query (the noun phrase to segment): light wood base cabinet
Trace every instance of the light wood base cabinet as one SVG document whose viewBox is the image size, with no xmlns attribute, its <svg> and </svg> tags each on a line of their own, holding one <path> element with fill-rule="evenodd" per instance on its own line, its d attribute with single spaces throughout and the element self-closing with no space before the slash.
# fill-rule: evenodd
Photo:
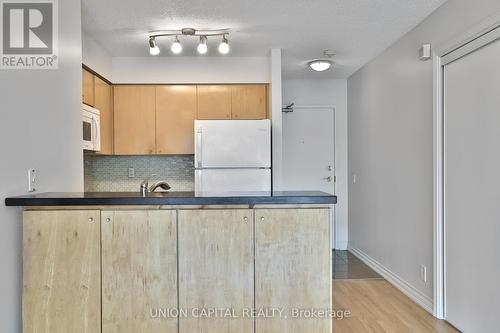
<svg viewBox="0 0 500 333">
<path fill-rule="evenodd" d="M 158 332 L 169 333 L 177 332 L 177 318 L 157 318 L 158 309 L 177 309 L 177 226 L 175 210 L 158 210 L 156 211 L 102 211 L 102 333 L 154 333 Z"/>
<path fill-rule="evenodd" d="M 295 333 L 313 332 L 318 333 L 326 333 L 331 332 L 332 318 L 308 318 L 304 314 L 300 315 L 296 310 L 308 310 L 312 309 L 328 311 L 331 307 L 331 252 L 329 240 L 330 236 L 330 209 L 260 209 L 255 211 L 255 304 L 257 309 L 283 309 L 286 318 L 278 316 L 271 318 L 257 318 L 255 333 L 276 333 L 280 332 Z"/>
<path fill-rule="evenodd" d="M 95 333 L 101 331 L 100 251 L 100 211 L 24 211 L 23 234 L 23 333 Z"/>
<path fill-rule="evenodd" d="M 254 301 L 253 284 L 253 211 L 248 209 L 234 210 L 179 210 L 179 305 L 181 309 L 186 309 L 190 316 L 179 319 L 179 333 L 253 333 L 253 319 L 242 317 L 244 308 L 253 308 Z M 215 316 L 211 318 L 197 316 L 202 309 L 229 309 L 235 313 L 234 318 Z"/>
<path fill-rule="evenodd" d="M 331 309 L 331 294 L 330 210 L 326 208 L 294 209 L 253 209 L 103 210 L 25 211 L 23 226 L 23 332 L 36 333 L 153 333 L 157 332 L 174 333 L 332 333 L 332 318 L 306 318 L 296 311 L 313 309 L 327 311 Z M 283 314 L 265 318 L 251 316 L 270 309 L 281 309 Z M 220 311 L 210 316 L 207 311 Z"/>
</svg>

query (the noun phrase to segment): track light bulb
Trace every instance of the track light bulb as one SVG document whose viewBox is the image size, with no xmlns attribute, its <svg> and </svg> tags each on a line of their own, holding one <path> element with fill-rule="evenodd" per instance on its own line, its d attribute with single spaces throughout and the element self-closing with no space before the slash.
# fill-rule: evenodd
<svg viewBox="0 0 500 333">
<path fill-rule="evenodd" d="M 160 49 L 159 49 L 158 45 L 157 45 L 154 37 L 152 37 L 149 39 L 150 53 L 152 55 L 158 55 L 160 53 Z"/>
<path fill-rule="evenodd" d="M 174 42 L 171 47 L 171 51 L 175 54 L 180 54 L 182 51 L 182 46 L 177 37 L 176 38 Z"/>
<path fill-rule="evenodd" d="M 221 54 L 225 54 L 229 53 L 230 49 L 228 41 L 225 35 L 224 34 L 222 42 L 219 45 L 218 49 Z"/>
<path fill-rule="evenodd" d="M 201 54 L 206 54 L 208 50 L 207 43 L 207 37 L 205 36 L 200 36 L 200 42 L 197 48 L 198 53 Z"/>
</svg>

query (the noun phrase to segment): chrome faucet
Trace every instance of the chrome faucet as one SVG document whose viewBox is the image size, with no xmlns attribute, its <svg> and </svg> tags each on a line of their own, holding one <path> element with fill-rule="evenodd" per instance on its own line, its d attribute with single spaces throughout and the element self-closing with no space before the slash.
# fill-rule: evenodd
<svg viewBox="0 0 500 333">
<path fill-rule="evenodd" d="M 149 182 L 150 178 L 156 176 L 155 174 L 154 174 L 149 177 L 143 180 L 140 186 L 140 192 L 143 196 L 147 196 L 145 195 L 150 192 L 154 192 L 156 189 L 160 188 L 164 190 L 168 190 L 172 188 L 171 187 L 166 181 L 158 181 L 149 187 Z"/>
<path fill-rule="evenodd" d="M 149 192 L 153 192 L 158 188 L 160 188 L 166 191 L 172 188 L 171 187 L 166 181 L 158 181 L 149 187 Z"/>
</svg>

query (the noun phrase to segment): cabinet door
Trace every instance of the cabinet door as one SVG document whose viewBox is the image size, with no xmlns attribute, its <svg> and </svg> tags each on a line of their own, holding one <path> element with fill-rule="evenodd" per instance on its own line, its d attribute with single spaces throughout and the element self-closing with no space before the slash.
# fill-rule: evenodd
<svg viewBox="0 0 500 333">
<path fill-rule="evenodd" d="M 90 72 L 85 69 L 82 69 L 82 97 L 83 103 L 88 104 L 86 105 L 94 106 L 94 75 Z"/>
<path fill-rule="evenodd" d="M 156 141 L 158 154 L 194 154 L 194 121 L 196 117 L 197 103 L 196 86 L 179 85 L 177 86 L 160 86 L 156 87 Z"/>
<path fill-rule="evenodd" d="M 249 333 L 253 332 L 253 319 L 243 316 L 243 308 L 252 308 L 254 303 L 253 236 L 253 210 L 179 210 L 179 305 L 181 309 L 188 309 L 188 316 L 179 319 L 179 333 Z M 191 308 L 198 312 L 209 308 L 216 309 L 232 309 L 238 317 L 199 318 L 201 313 L 192 313 Z"/>
<path fill-rule="evenodd" d="M 94 90 L 95 92 L 94 101 L 95 101 L 94 105 L 100 112 L 101 148 L 100 154 L 108 155 L 113 154 L 113 87 L 101 79 L 96 76 L 94 80 L 95 86 Z"/>
<path fill-rule="evenodd" d="M 267 119 L 267 85 L 236 85 L 232 87 L 232 119 Z"/>
<path fill-rule="evenodd" d="M 231 86 L 225 85 L 199 85 L 197 94 L 198 104 L 197 119 L 231 119 Z"/>
<path fill-rule="evenodd" d="M 155 86 L 114 86 L 114 132 L 115 154 L 120 155 L 142 155 L 155 153 Z"/>
<path fill-rule="evenodd" d="M 171 333 L 177 332 L 177 318 L 158 317 L 162 310 L 177 308 L 177 267 L 176 212 L 172 210 L 157 210 L 153 211 L 102 211 L 102 333 L 154 333 L 158 332 Z"/>
<path fill-rule="evenodd" d="M 98 211 L 24 211 L 23 218 L 23 332 L 56 333 L 89 333 L 100 332 L 101 328 L 100 251 L 100 217 Z"/>
<path fill-rule="evenodd" d="M 305 318 L 301 316 L 294 318 L 293 309 L 313 309 L 324 310 L 331 309 L 331 275 L 330 222 L 329 209 L 260 209 L 255 211 L 255 298 L 256 308 L 284 308 L 286 317 L 256 318 L 256 333 L 273 332 L 302 332 L 331 333 L 332 318 L 318 319 Z"/>
</svg>

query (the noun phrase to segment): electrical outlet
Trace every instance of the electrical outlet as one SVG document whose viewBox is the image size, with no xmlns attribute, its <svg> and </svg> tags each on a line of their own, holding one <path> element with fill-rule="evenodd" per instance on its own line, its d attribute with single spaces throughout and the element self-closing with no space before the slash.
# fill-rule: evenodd
<svg viewBox="0 0 500 333">
<path fill-rule="evenodd" d="M 425 283 L 427 283 L 427 267 L 425 265 L 421 264 L 420 267 L 420 274 L 421 280 Z"/>
<path fill-rule="evenodd" d="M 28 191 L 31 192 L 35 192 L 36 190 L 36 170 L 34 169 L 29 169 L 28 172 Z"/>
<path fill-rule="evenodd" d="M 129 167 L 128 170 L 128 177 L 131 178 L 135 178 L 135 169 L 133 167 Z"/>
</svg>

